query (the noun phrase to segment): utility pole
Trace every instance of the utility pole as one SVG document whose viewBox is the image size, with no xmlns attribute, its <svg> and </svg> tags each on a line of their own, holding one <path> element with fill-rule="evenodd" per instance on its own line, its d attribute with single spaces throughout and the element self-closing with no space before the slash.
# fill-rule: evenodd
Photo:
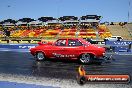
<svg viewBox="0 0 132 88">
<path fill-rule="evenodd" d="M 130 0 L 129 0 L 128 5 L 128 24 L 130 21 L 130 8 L 131 4 Z"/>
</svg>

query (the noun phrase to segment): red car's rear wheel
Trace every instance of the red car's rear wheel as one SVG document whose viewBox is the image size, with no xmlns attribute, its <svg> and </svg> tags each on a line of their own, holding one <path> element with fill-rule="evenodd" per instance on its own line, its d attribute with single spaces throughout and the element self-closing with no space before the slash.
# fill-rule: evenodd
<svg viewBox="0 0 132 88">
<path fill-rule="evenodd" d="M 87 53 L 83 54 L 82 54 L 79 59 L 80 62 L 84 64 L 88 64 L 91 63 L 91 59 L 92 59 L 91 55 Z"/>
<path fill-rule="evenodd" d="M 44 52 L 37 52 L 36 55 L 36 59 L 39 61 L 45 60 L 46 58 L 44 54 L 42 53 Z"/>
</svg>

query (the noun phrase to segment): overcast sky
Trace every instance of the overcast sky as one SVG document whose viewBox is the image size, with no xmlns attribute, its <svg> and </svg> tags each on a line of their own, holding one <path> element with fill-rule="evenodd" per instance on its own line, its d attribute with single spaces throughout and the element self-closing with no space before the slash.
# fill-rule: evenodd
<svg viewBox="0 0 132 88">
<path fill-rule="evenodd" d="M 16 19 L 16 20 L 24 17 L 28 17 L 36 19 L 43 16 L 51 16 L 55 17 L 66 16 L 77 16 L 79 17 L 85 15 L 95 15 L 95 14 L 103 16 L 102 22 L 107 21 L 111 22 L 112 21 L 128 21 L 128 10 L 129 6 L 128 2 L 131 1 L 130 12 L 130 19 L 132 23 L 132 0 L 0 0 L 0 21 L 4 20 L 5 19 L 11 18 L 12 19 Z"/>
</svg>

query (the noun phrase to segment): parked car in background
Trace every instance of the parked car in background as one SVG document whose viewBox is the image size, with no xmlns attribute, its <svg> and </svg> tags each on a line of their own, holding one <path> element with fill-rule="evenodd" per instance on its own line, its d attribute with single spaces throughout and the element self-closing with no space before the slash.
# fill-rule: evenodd
<svg viewBox="0 0 132 88">
<path fill-rule="evenodd" d="M 105 38 L 104 41 L 122 41 L 124 39 L 120 36 L 113 36 L 109 38 Z"/>
<path fill-rule="evenodd" d="M 92 44 L 98 44 L 98 42 L 97 41 L 90 38 L 84 38 L 84 39 Z"/>
</svg>

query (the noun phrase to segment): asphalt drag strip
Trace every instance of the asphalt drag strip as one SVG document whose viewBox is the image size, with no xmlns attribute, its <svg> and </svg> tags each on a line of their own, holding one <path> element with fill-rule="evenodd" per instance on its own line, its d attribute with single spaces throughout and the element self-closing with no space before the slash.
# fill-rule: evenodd
<svg viewBox="0 0 132 88">
<path fill-rule="evenodd" d="M 30 86 L 34 85 L 38 87 L 35 88 L 45 88 L 47 87 L 52 88 L 56 87 L 54 88 L 83 88 L 81 87 L 86 88 L 130 88 L 132 87 L 131 84 L 105 84 L 101 83 L 103 84 L 95 83 L 88 83 L 84 85 L 81 85 L 77 84 L 76 80 L 68 79 L 63 80 L 59 79 L 51 78 L 40 77 L 30 76 L 17 75 L 11 74 L 0 74 L 0 82 L 7 81 L 8 81 L 10 85 L 10 83 L 15 83 L 16 85 L 25 84 L 26 86 L 28 85 L 32 85 Z M 6 88 L 8 88 L 7 86 Z"/>
<path fill-rule="evenodd" d="M 78 84 L 77 83 L 76 78 L 78 67 L 81 65 L 73 61 L 66 61 L 52 60 L 48 60 L 44 62 L 40 61 L 41 62 L 36 61 L 33 57 L 29 52 L 15 52 L 7 51 L 3 51 L 1 52 L 0 53 L 0 81 L 5 81 L 21 83 L 34 84 L 39 85 L 56 87 L 69 88 L 77 87 L 78 88 L 83 87 Z M 131 71 L 132 65 L 132 56 L 128 55 L 121 55 L 113 54 L 113 56 L 115 59 L 115 61 L 113 61 L 110 63 L 104 63 L 101 65 L 94 64 L 88 65 L 84 65 L 85 69 L 86 69 L 87 73 L 92 74 L 111 74 L 109 73 L 116 74 L 130 74 L 131 77 L 132 75 L 132 69 Z M 86 87 L 93 88 L 132 88 L 131 83 L 129 84 L 87 84 L 83 85 L 84 88 L 88 88 Z"/>
<path fill-rule="evenodd" d="M 0 84 L 1 88 L 56 88 L 58 87 L 46 86 L 39 85 L 31 84 L 22 83 L 12 82 L 4 81 L 0 81 Z"/>
</svg>

